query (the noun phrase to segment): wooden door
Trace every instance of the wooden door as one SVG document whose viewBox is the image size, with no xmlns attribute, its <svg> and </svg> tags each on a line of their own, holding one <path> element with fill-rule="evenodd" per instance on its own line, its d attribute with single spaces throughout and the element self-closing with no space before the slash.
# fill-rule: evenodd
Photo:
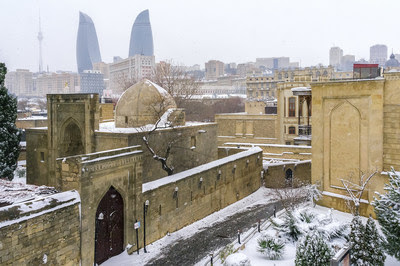
<svg viewBox="0 0 400 266">
<path fill-rule="evenodd" d="M 123 251 L 124 239 L 124 226 L 123 203 L 122 196 L 112 187 L 111 187 L 100 202 L 96 212 L 95 245 L 95 262 L 99 264 L 111 257 L 119 254 Z"/>
</svg>

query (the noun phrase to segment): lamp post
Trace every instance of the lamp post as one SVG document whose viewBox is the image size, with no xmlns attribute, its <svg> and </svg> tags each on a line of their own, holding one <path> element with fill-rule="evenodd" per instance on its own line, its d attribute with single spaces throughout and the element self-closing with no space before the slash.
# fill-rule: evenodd
<svg viewBox="0 0 400 266">
<path fill-rule="evenodd" d="M 143 238 L 144 244 L 144 252 L 147 253 L 146 246 L 146 216 L 149 204 L 149 200 L 147 200 L 142 204 L 144 205 L 143 210 L 143 228 L 144 232 L 143 236 L 144 240 Z"/>
</svg>

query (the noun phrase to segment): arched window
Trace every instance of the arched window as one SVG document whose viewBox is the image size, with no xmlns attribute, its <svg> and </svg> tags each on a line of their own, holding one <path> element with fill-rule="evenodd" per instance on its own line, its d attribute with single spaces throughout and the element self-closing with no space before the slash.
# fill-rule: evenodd
<svg viewBox="0 0 400 266">
<path fill-rule="evenodd" d="M 290 126 L 292 127 L 289 127 L 288 132 L 289 130 L 289 134 L 296 134 L 296 131 L 294 126 Z"/>
<path fill-rule="evenodd" d="M 80 129 L 74 121 L 70 121 L 66 127 L 65 127 L 62 139 L 61 148 L 62 146 L 61 154 L 60 152 L 61 157 L 71 156 L 76 155 L 83 154 L 83 147 L 81 130 Z"/>
</svg>

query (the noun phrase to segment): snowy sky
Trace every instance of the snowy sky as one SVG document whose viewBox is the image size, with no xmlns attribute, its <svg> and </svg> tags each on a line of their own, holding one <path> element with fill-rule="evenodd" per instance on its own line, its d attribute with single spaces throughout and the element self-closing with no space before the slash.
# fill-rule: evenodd
<svg viewBox="0 0 400 266">
<path fill-rule="evenodd" d="M 104 62 L 111 62 L 114 55 L 127 57 L 132 24 L 139 13 L 145 9 L 149 9 L 153 33 L 156 61 L 168 59 L 187 65 L 199 64 L 204 68 L 204 63 L 210 59 L 218 59 L 226 63 L 231 62 L 239 63 L 253 61 L 258 57 L 290 56 L 293 61 L 301 61 L 302 66 L 315 65 L 319 63 L 328 64 L 329 58 L 329 48 L 334 45 L 339 46 L 344 50 L 344 54 L 355 54 L 357 58 L 369 59 L 369 46 L 379 43 L 385 44 L 396 53 L 400 53 L 399 15 L 400 9 L 400 0 L 302 0 L 248 0 L 244 1 L 232 0 L 96 0 L 0 0 L 0 34 L 0 61 L 5 61 L 9 69 L 26 68 L 38 71 L 38 43 L 37 39 L 39 15 L 40 10 L 42 22 L 43 42 L 43 61 L 45 68 L 48 64 L 50 71 L 61 70 L 69 70 L 76 71 L 76 41 L 80 11 L 87 13 L 94 22 L 99 40 L 101 55 Z"/>
</svg>

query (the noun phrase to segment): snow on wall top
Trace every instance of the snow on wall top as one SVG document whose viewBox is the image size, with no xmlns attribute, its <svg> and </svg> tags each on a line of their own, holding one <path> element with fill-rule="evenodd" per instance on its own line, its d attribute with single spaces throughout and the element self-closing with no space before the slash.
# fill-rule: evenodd
<svg viewBox="0 0 400 266">
<path fill-rule="evenodd" d="M 40 197 L 44 195 L 49 195 L 58 192 L 52 187 L 28 185 L 22 183 L 12 182 L 2 179 L 0 179 L 0 207 L 16 203 L 34 199 Z"/>
<path fill-rule="evenodd" d="M 144 193 L 148 191 L 153 190 L 162 186 L 179 181 L 189 176 L 195 175 L 208 170 L 227 163 L 232 162 L 239 159 L 262 152 L 262 149 L 258 147 L 254 147 L 250 149 L 218 160 L 216 160 L 211 162 L 176 174 L 159 179 L 151 182 L 145 183 L 142 186 L 142 192 Z"/>
<path fill-rule="evenodd" d="M 66 191 L 67 192 L 58 193 L 45 197 L 33 200 L 7 206 L 0 208 L 0 228 L 16 223 L 26 220 L 63 208 L 80 203 L 80 197 L 78 192 L 74 190 Z M 12 214 L 14 215 L 7 215 Z"/>
<path fill-rule="evenodd" d="M 96 132 L 109 133 L 123 133 L 127 134 L 150 131 L 154 126 L 153 124 L 149 124 L 141 127 L 131 128 L 119 128 L 115 126 L 115 122 L 107 122 L 103 123 L 99 123 L 99 130 L 96 130 Z M 195 122 L 186 122 L 185 126 L 176 126 L 173 128 L 176 128 L 188 126 L 197 126 L 214 124 L 216 123 Z M 159 125 L 160 126 L 157 130 L 169 129 L 173 127 L 165 127 L 164 128 Z"/>
<path fill-rule="evenodd" d="M 311 148 L 313 147 L 309 146 L 293 145 L 274 144 L 265 144 L 247 143 L 229 142 L 225 143 L 224 144 L 224 145 L 228 145 L 243 146 L 250 146 L 255 147 L 253 146 L 258 146 L 269 147 L 267 146 L 274 147 L 291 148 L 312 149 Z"/>
</svg>

